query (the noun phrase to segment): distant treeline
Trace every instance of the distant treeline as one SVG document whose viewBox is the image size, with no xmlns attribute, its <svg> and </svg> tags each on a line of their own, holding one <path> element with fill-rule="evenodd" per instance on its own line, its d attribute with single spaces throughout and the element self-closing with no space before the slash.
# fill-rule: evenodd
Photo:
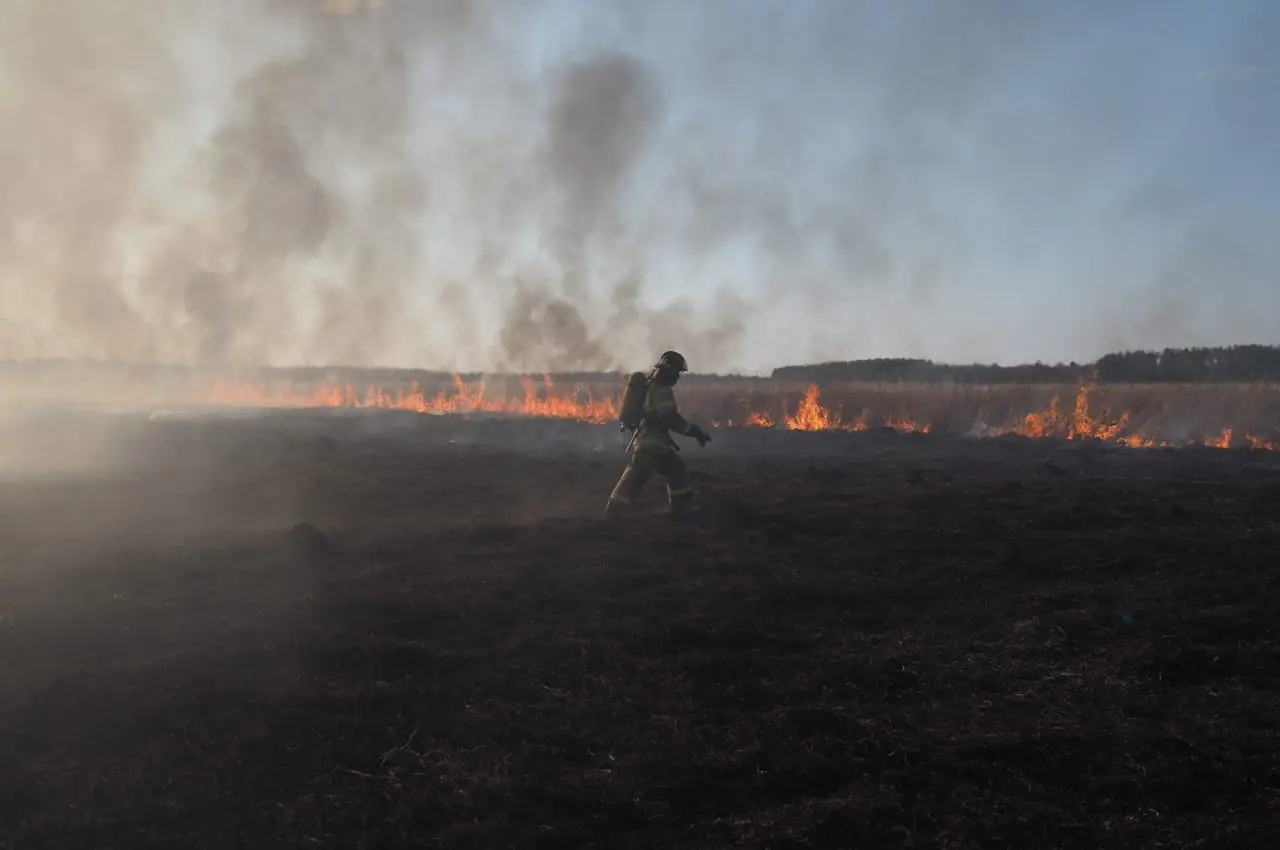
<svg viewBox="0 0 1280 850">
<path fill-rule="evenodd" d="M 1038 363 L 1027 365 L 1009 366 L 973 364 L 961 365 L 938 363 L 929 360 L 901 358 L 879 358 L 864 360 L 781 367 L 773 370 L 770 377 L 776 380 L 813 383 L 860 382 L 947 382 L 970 383 L 1014 383 L 1023 384 L 1075 382 L 1092 373 L 1092 365 L 1074 363 L 1051 365 Z"/>
<path fill-rule="evenodd" d="M 922 359 L 885 358 L 784 367 L 773 370 L 771 377 L 776 380 L 816 383 L 857 382 L 937 382 L 1031 384 L 1073 383 L 1095 376 L 1100 382 L 1121 383 L 1191 383 L 1280 381 L 1280 346 L 1242 345 L 1228 347 L 1173 349 L 1158 351 L 1129 351 L 1107 354 L 1094 363 L 1042 364 L 1005 366 L 993 364 L 945 364 Z"/>
<path fill-rule="evenodd" d="M 1245 345 L 1228 347 L 1127 351 L 1105 355 L 1093 363 L 1002 365 L 936 363 L 926 359 L 885 358 L 780 367 L 772 371 L 770 379 L 792 383 L 885 382 L 999 384 L 1051 384 L 1074 383 L 1096 376 L 1099 381 L 1114 383 L 1147 383 L 1280 382 L 1280 346 Z M 453 373 L 436 370 L 331 366 L 265 367 L 233 367 L 206 365 L 136 364 L 108 361 L 52 359 L 0 360 L 0 379 L 53 379 L 68 377 L 145 381 L 229 380 L 298 383 L 338 382 L 356 385 L 406 385 L 415 380 L 427 388 L 452 383 Z M 551 374 L 552 381 L 560 385 L 617 383 L 621 378 L 621 371 L 583 371 Z M 464 373 L 459 376 L 469 383 L 489 378 L 510 381 L 517 376 Z M 687 382 L 701 384 L 740 376 L 690 375 Z M 530 375 L 540 383 L 542 375 Z"/>
<path fill-rule="evenodd" d="M 1112 382 L 1178 382 L 1195 383 L 1280 381 L 1280 346 L 1244 345 L 1230 347 L 1208 348 L 1166 349 L 1161 352 L 1138 351 L 1109 354 L 1099 359 L 1097 366 L 1099 379 Z"/>
</svg>

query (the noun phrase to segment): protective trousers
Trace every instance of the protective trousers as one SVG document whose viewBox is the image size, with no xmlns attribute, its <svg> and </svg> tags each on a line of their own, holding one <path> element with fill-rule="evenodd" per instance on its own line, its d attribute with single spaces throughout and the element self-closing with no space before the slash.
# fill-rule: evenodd
<svg viewBox="0 0 1280 850">
<path fill-rule="evenodd" d="M 624 469 L 610 496 L 608 509 L 612 511 L 629 506 L 655 471 L 663 477 L 666 484 L 670 506 L 673 513 L 681 513 L 691 502 L 693 491 L 685 464 L 678 454 L 668 449 L 658 449 L 639 448 L 632 455 L 628 465 Z"/>
</svg>

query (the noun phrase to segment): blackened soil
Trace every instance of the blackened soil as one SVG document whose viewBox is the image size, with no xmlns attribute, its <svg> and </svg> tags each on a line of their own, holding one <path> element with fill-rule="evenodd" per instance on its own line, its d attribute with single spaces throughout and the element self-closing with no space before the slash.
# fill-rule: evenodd
<svg viewBox="0 0 1280 850">
<path fill-rule="evenodd" d="M 615 525 L 600 512 L 623 458 L 616 450 L 530 454 L 396 435 L 300 432 L 252 421 L 150 423 L 119 438 L 128 459 L 106 470 L 0 485 L 0 674 L 0 848 L 467 847 L 1009 847 L 1268 847 L 1280 841 L 1280 657 L 1276 642 L 1280 469 L 1270 454 L 1220 450 L 1139 451 L 1016 440 L 972 441 L 875 433 L 851 436 L 830 458 L 717 456 L 717 443 L 684 451 L 699 487 L 699 515 L 684 525 L 667 521 L 657 481 L 639 515 Z"/>
</svg>

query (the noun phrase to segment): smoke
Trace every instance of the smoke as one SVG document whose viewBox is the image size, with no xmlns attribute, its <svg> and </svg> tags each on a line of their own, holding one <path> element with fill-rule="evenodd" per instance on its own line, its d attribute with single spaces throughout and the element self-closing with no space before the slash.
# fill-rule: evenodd
<svg viewBox="0 0 1280 850">
<path fill-rule="evenodd" d="M 959 360 L 1083 359 L 1114 347 L 1253 341 L 1270 330 L 1258 301 L 1275 306 L 1274 192 L 1276 111 L 1274 74 L 1207 74 L 1207 69 L 1277 67 L 1265 4 L 1198 27 L 1191 12 L 1023 5 L 989 0 L 964 5 L 748 2 L 728 7 L 541 0 L 233 0 L 205 3 L 0 0 L 0 357 L 59 356 L 211 363 L 410 365 L 468 370 L 639 369 L 665 348 L 679 348 L 698 370 L 761 369 L 785 361 L 903 355 Z"/>
</svg>

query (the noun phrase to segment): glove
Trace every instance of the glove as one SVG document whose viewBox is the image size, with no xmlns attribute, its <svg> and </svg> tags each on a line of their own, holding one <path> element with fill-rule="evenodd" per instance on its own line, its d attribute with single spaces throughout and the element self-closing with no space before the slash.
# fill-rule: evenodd
<svg viewBox="0 0 1280 850">
<path fill-rule="evenodd" d="M 708 434 L 696 424 L 691 424 L 688 431 L 688 435 L 696 439 L 700 446 L 704 446 L 711 441 L 711 436 Z"/>
</svg>

